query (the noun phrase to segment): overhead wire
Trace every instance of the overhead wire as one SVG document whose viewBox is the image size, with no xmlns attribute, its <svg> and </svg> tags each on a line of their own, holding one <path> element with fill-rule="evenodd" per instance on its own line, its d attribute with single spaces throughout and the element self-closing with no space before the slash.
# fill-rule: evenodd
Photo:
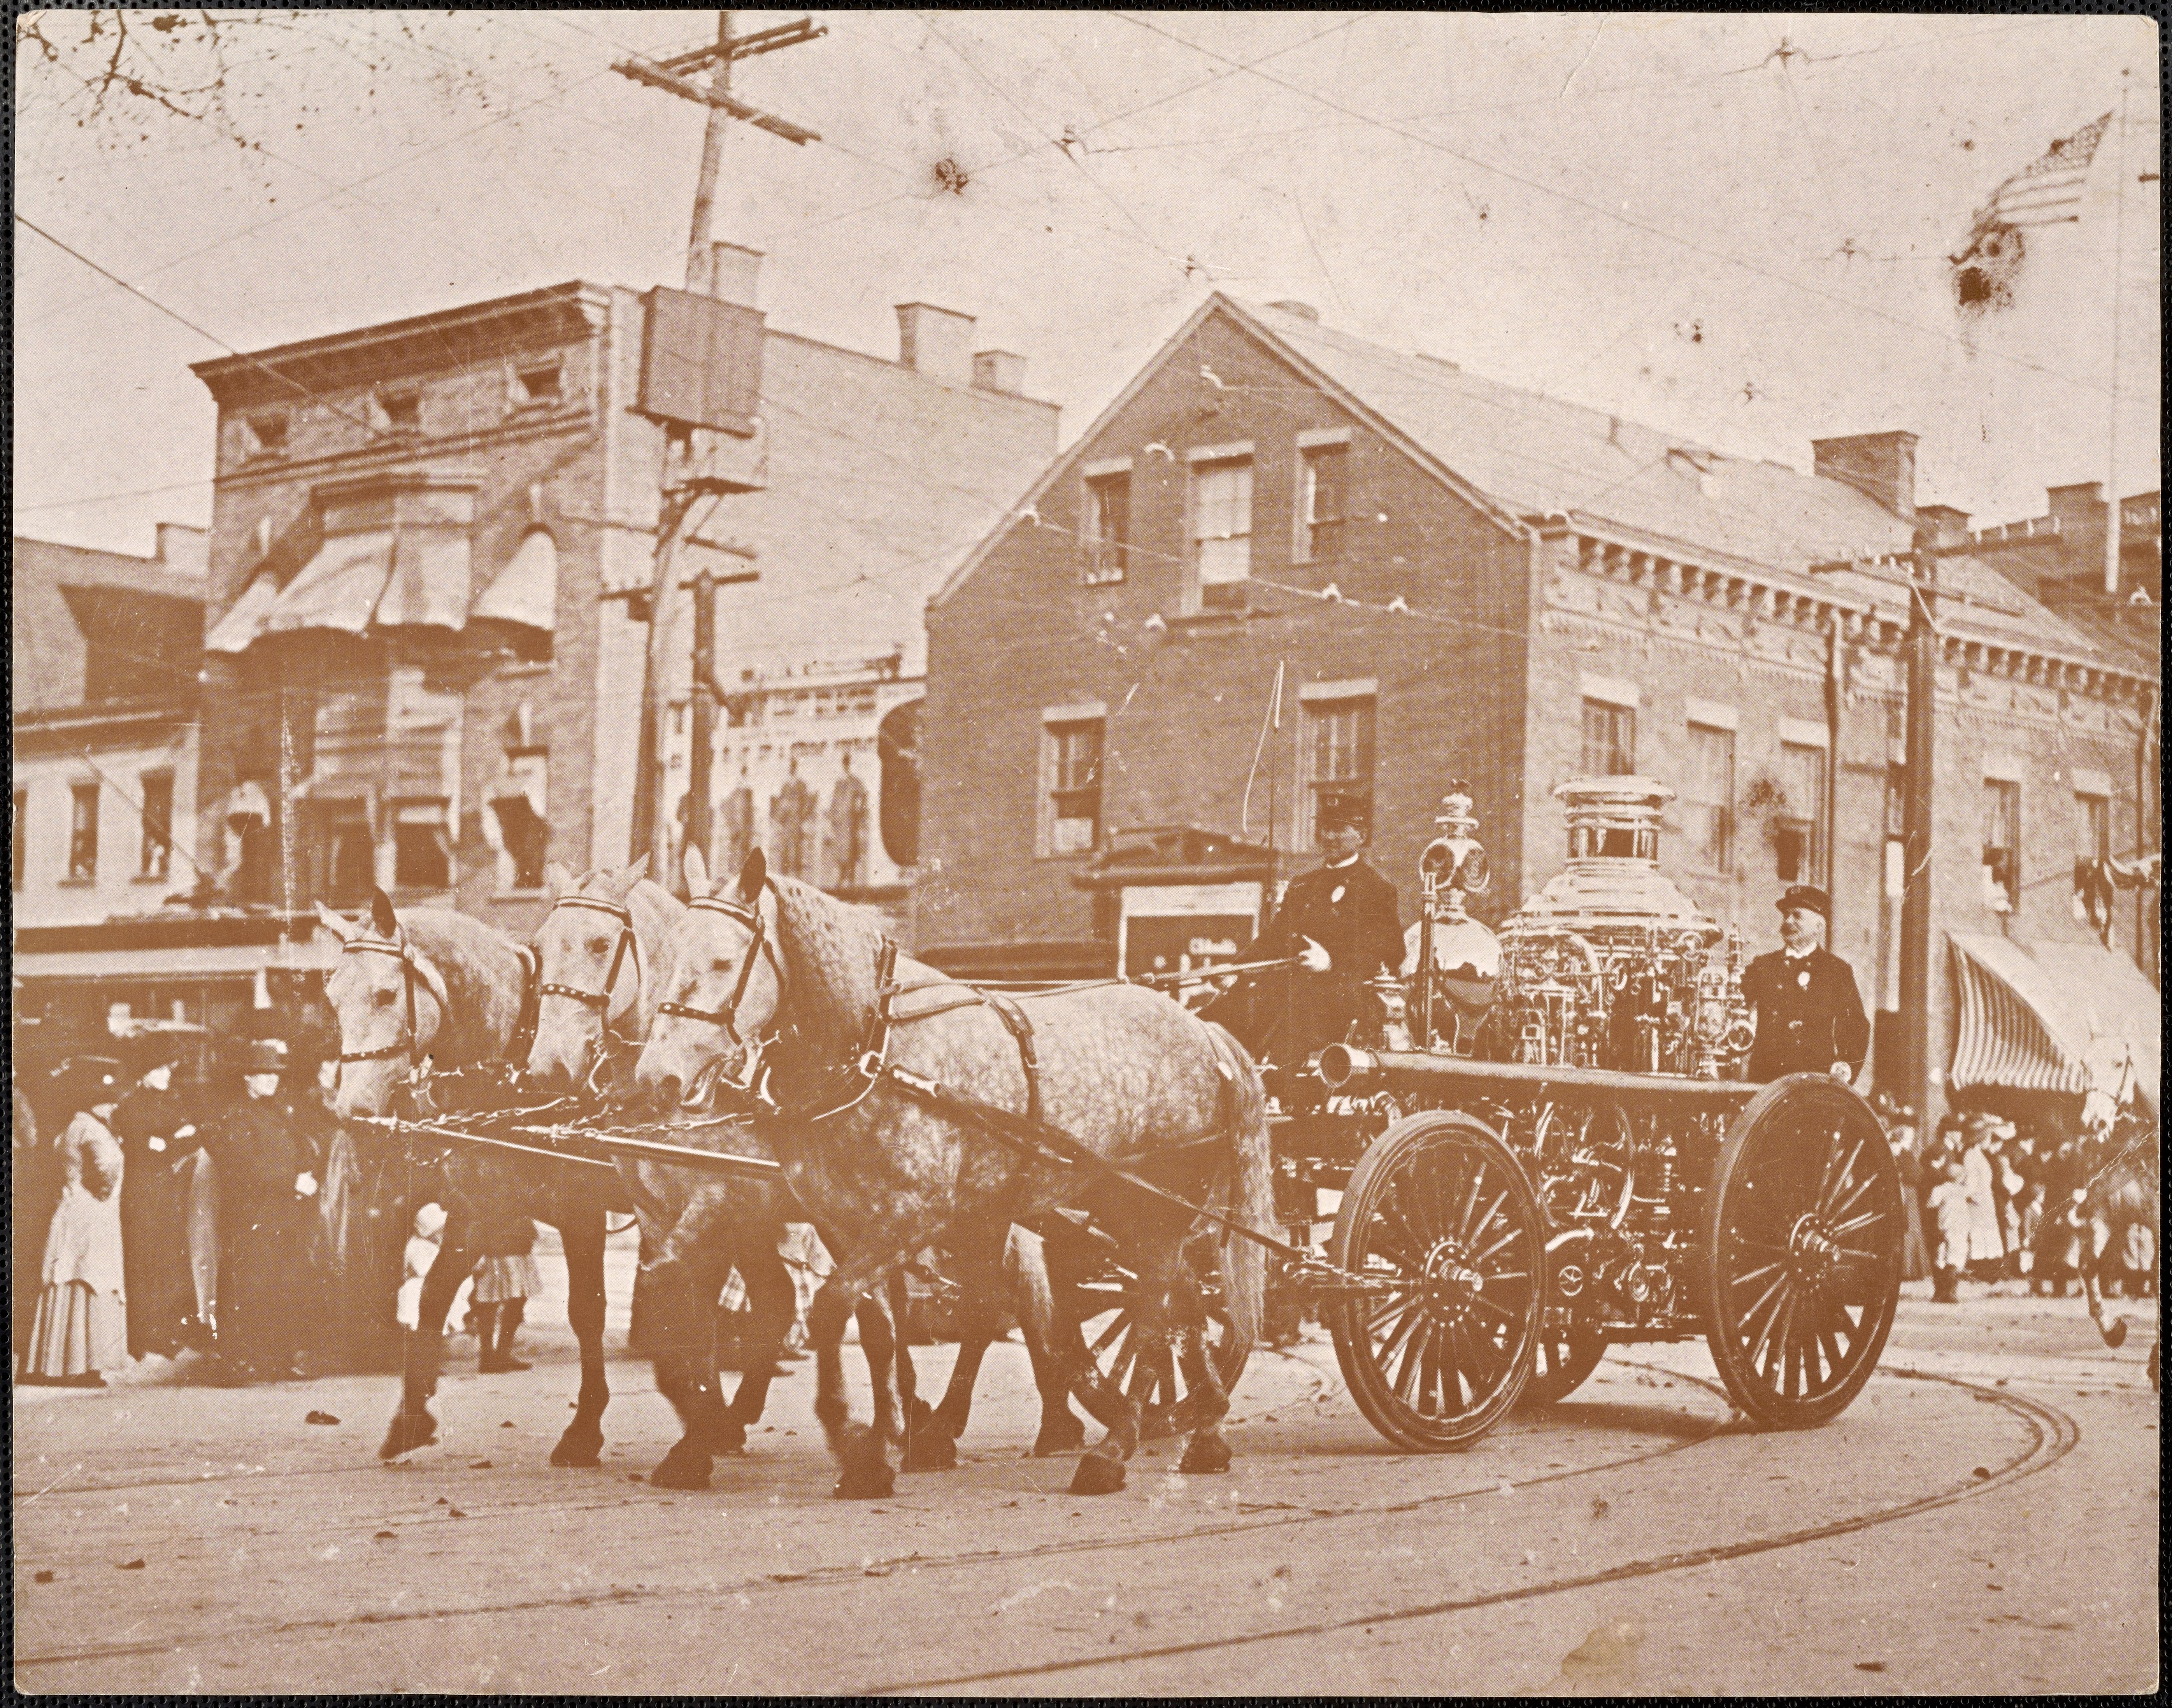
<svg viewBox="0 0 2172 1708">
<path fill-rule="evenodd" d="M 1811 284 L 1635 218 L 1453 147 L 1401 125 L 1367 114 L 1270 73 L 1250 67 L 1250 74 L 1349 117 L 1632 230 L 1836 305 L 1965 350 L 1971 348 L 1964 338 Z M 1991 358 L 2045 375 L 2083 389 L 2108 393 L 2109 387 L 2007 352 L 1985 351 Z M 1111 14 L 1207 57 L 1230 64 L 1227 56 L 1190 41 L 1151 21 L 1121 11 Z"/>
</svg>

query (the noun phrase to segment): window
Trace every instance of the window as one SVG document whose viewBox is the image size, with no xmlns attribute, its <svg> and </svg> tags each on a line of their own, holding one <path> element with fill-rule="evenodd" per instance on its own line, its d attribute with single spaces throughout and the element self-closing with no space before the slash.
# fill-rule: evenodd
<svg viewBox="0 0 2172 1708">
<path fill-rule="evenodd" d="M 1777 878 L 1782 883 L 1820 884 L 1824 872 L 1828 838 L 1825 814 L 1827 753 L 1823 748 L 1784 742 L 1781 747 L 1782 797 L 1772 824 Z"/>
<path fill-rule="evenodd" d="M 1095 717 L 1043 725 L 1044 830 L 1040 852 L 1056 856 L 1089 852 L 1098 842 L 1101 816 L 1105 720 Z"/>
<path fill-rule="evenodd" d="M 513 794 L 490 803 L 512 869 L 507 888 L 521 891 L 541 889 L 549 831 L 548 823 L 536 814 L 525 794 Z"/>
<path fill-rule="evenodd" d="M 452 849 L 445 805 L 441 803 L 410 803 L 396 807 L 394 827 L 394 883 L 401 890 L 440 890 L 450 889 L 453 882 Z"/>
<path fill-rule="evenodd" d="M 138 874 L 144 878 L 164 880 L 169 876 L 172 848 L 174 778 L 170 772 L 146 773 L 141 777 L 142 801 L 142 838 Z"/>
<path fill-rule="evenodd" d="M 1690 764 L 1684 792 L 1683 815 L 1693 855 L 1705 869 L 1717 873 L 1731 870 L 1734 784 L 1734 733 L 1728 729 L 1692 723 L 1689 725 Z"/>
<path fill-rule="evenodd" d="M 1304 829 L 1314 847 L 1319 846 L 1318 822 L 1320 808 L 1330 802 L 1354 806 L 1368 823 L 1372 810 L 1376 716 L 1374 700 L 1368 696 L 1305 702 L 1305 774 L 1308 814 Z"/>
<path fill-rule="evenodd" d="M 308 817 L 315 892 L 318 899 L 336 908 L 352 908 L 367 902 L 376 883 L 374 841 L 367 803 L 358 796 L 325 798 L 310 803 Z"/>
<path fill-rule="evenodd" d="M 2075 797 L 2076 815 L 2076 859 L 2088 861 L 2105 861 L 2111 856 L 2110 811 L 2109 798 L 2105 796 L 2078 792 Z"/>
<path fill-rule="evenodd" d="M 1252 499 L 1252 464 L 1249 458 L 1194 465 L 1191 505 L 1193 556 L 1200 606 L 1206 609 L 1242 609 L 1245 602 L 1245 583 L 1249 579 Z"/>
<path fill-rule="evenodd" d="M 1986 779 L 1984 785 L 1984 824 L 1981 856 L 1985 904 L 1993 912 L 2011 913 L 2018 908 L 2020 888 L 2019 867 L 2020 788 L 2019 782 L 2001 779 Z"/>
<path fill-rule="evenodd" d="M 1906 884 L 1906 776 L 1905 766 L 1890 763 L 1886 770 L 1884 809 L 1884 894 L 1896 901 L 1904 896 Z"/>
<path fill-rule="evenodd" d="M 269 456 L 284 454 L 288 441 L 288 419 L 282 412 L 266 412 L 247 417 L 245 424 L 248 449 L 251 454 Z"/>
<path fill-rule="evenodd" d="M 95 881 L 98 856 L 99 813 L 100 786 L 97 781 L 73 785 L 73 802 L 68 857 L 68 882 L 89 883 Z"/>
<path fill-rule="evenodd" d="M 381 388 L 376 395 L 389 429 L 400 432 L 419 431 L 422 396 L 419 388 Z"/>
<path fill-rule="evenodd" d="M 1089 479 L 1086 481 L 1082 543 L 1085 552 L 1084 582 L 1089 586 L 1123 582 L 1128 572 L 1130 475 L 1121 472 Z"/>
<path fill-rule="evenodd" d="M 1582 703 L 1583 774 L 1588 776 L 1632 775 L 1635 771 L 1636 716 L 1635 708 L 1585 697 Z"/>
<path fill-rule="evenodd" d="M 26 846 L 25 838 L 28 801 L 28 790 L 18 788 L 13 792 L 13 814 L 11 828 L 12 890 L 19 892 L 24 889 L 26 866 Z"/>
<path fill-rule="evenodd" d="M 1298 557 L 1299 561 L 1330 563 L 1341 558 L 1346 510 L 1347 447 L 1336 444 L 1307 448 L 1302 452 L 1298 498 Z"/>
<path fill-rule="evenodd" d="M 516 371 L 519 401 L 526 404 L 556 404 L 562 398 L 562 370 L 561 362 L 554 359 L 546 363 L 532 363 L 519 367 Z"/>
</svg>

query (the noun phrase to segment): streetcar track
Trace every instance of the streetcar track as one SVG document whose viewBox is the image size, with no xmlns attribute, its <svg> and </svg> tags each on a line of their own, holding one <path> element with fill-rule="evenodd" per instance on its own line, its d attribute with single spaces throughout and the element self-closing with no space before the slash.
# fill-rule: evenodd
<svg viewBox="0 0 2172 1708">
<path fill-rule="evenodd" d="M 1295 1624 L 1271 1630 L 960 1674 L 858 1687 L 855 1695 L 884 1695 L 937 1690 L 1158 1659 L 1179 1657 L 1437 1617 L 1673 1572 L 1808 1544 L 1893 1523 L 2002 1489 L 2051 1468 L 2079 1442 L 2080 1427 L 2068 1414 L 2024 1396 L 1932 1372 L 1898 1367 L 1877 1372 L 1900 1379 L 1935 1383 L 1965 1390 L 2019 1417 L 2030 1426 L 2030 1442 L 2021 1453 L 1985 1476 L 1972 1473 L 1968 1481 L 1890 1507 L 1775 1536 L 1669 1553 L 1605 1569 L 1460 1598 L 1406 1605 L 1366 1614 Z"/>
<path fill-rule="evenodd" d="M 629 1587 L 473 1606 L 384 1609 L 344 1616 L 228 1627 L 217 1633 L 15 1657 L 17 1666 L 56 1665 L 181 1651 L 237 1637 L 277 1636 L 348 1627 L 610 1605 L 648 1604 L 741 1594 L 766 1596 L 834 1587 L 878 1571 L 944 1571 L 1094 1553 L 1163 1546 L 1356 1519 L 1378 1519 L 1498 1494 L 1499 1480 L 1399 1501 L 1357 1504 L 1197 1525 L 1148 1536 L 1121 1535 L 1051 1543 L 1016 1550 L 986 1549 L 933 1555 L 906 1554 L 847 1566 L 820 1566 L 782 1577 L 771 1572 L 718 1585 L 649 1589 Z M 1730 1414 L 1712 1421 L 1702 1431 L 1645 1452 L 1510 1482 L 1519 1490 L 1647 1464 L 1705 1443 L 1736 1426 L 1739 1420 Z M 470 1519 L 648 1507 L 648 1501 L 623 1499 L 610 1501 L 524 1504 L 467 1514 Z M 1683 1372 L 1619 1360 L 1625 1367 L 1653 1372 L 1726 1398 L 1718 1383 Z M 1285 1353 L 1322 1378 L 1321 1394 L 1339 1386 L 1319 1367 Z M 404 1520 L 384 1520 L 429 1528 L 444 1522 L 426 1513 Z M 1316 1395 L 1273 1410 L 1313 1404 Z M 1253 1514 L 1275 1510 L 1263 1505 L 1248 1509 Z M 1050 1499 L 1069 1497 L 1051 1490 Z"/>
<path fill-rule="evenodd" d="M 1148 1536 L 1124 1535 L 1049 1543 L 1013 1550 L 987 1549 L 933 1555 L 903 1555 L 783 1575 L 766 1573 L 720 1584 L 661 1587 L 622 1587 L 462 1607 L 382 1609 L 335 1617 L 228 1627 L 212 1634 L 15 1657 L 18 1667 L 59 1665 L 174 1652 L 241 1638 L 271 1637 L 363 1626 L 605 1606 L 645 1605 L 830 1588 L 877 1573 L 944 1571 L 1211 1540 L 1223 1537 L 1402 1515 L 1498 1493 L 1494 1482 L 1397 1501 L 1367 1503 L 1196 1525 Z M 910 1682 L 861 1687 L 852 1694 L 879 1695 L 935 1689 L 1191 1654 L 1427 1618 L 1665 1573 L 1809 1544 L 1893 1522 L 2007 1486 L 2049 1468 L 2073 1448 L 2080 1431 L 2068 1415 L 2022 1396 L 1929 1372 L 1891 1367 L 1878 1375 L 1952 1386 L 2004 1407 L 2030 1426 L 2030 1444 L 1989 1475 L 1874 1512 L 1771 1537 L 1676 1552 L 1596 1571 L 1481 1595 L 1261 1631 Z M 1731 1410 L 1699 1432 L 1644 1452 L 1509 1482 L 1517 1491 L 1639 1467 L 1740 1431 L 1745 1421 Z M 472 1519 L 646 1507 L 648 1501 L 622 1501 L 514 1506 L 470 1515 Z M 1617 1358 L 1620 1367 L 1658 1375 L 1727 1399 L 1720 1383 L 1663 1367 Z"/>
</svg>

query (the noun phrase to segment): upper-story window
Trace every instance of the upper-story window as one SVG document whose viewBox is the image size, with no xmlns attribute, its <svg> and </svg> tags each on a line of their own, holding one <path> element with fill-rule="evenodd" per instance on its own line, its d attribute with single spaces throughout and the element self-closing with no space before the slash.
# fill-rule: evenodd
<svg viewBox="0 0 2172 1708">
<path fill-rule="evenodd" d="M 1037 851 L 1045 857 L 1089 852 L 1098 842 L 1102 812 L 1102 783 L 1105 728 L 1105 715 L 1052 716 L 1044 720 L 1041 755 L 1042 784 Z"/>
<path fill-rule="evenodd" d="M 142 791 L 141 841 L 138 876 L 148 879 L 164 880 L 169 877 L 173 840 L 174 776 L 170 771 L 144 773 L 139 780 Z"/>
<path fill-rule="evenodd" d="M 73 784 L 67 876 L 70 883 L 94 883 L 97 873 L 100 785 L 94 781 Z"/>
<path fill-rule="evenodd" d="M 283 454 L 288 443 L 288 416 L 282 411 L 258 411 L 245 418 L 243 424 L 245 454 L 252 456 L 276 456 Z"/>
<path fill-rule="evenodd" d="M 395 432 L 415 432 L 421 428 L 422 392 L 418 386 L 380 386 L 375 395 L 387 428 Z"/>
<path fill-rule="evenodd" d="M 1582 702 L 1582 773 L 1587 776 L 1633 775 L 1635 771 L 1637 712 L 1635 706 L 1586 696 Z"/>
<path fill-rule="evenodd" d="M 1780 748 L 1781 797 L 1772 824 L 1776 879 L 1784 884 L 1818 884 L 1823 882 L 1830 838 L 1825 813 L 1827 752 L 1824 747 L 1783 741 Z"/>
<path fill-rule="evenodd" d="M 2077 791 L 2075 797 L 2075 853 L 2078 860 L 2104 861 L 2111 857 L 2110 802 L 2105 795 Z"/>
<path fill-rule="evenodd" d="M 1194 570 L 1200 606 L 1206 609 L 1241 609 L 1245 602 L 1245 584 L 1250 577 L 1252 512 L 1253 465 L 1250 455 L 1194 463 L 1191 471 L 1191 530 Z"/>
<path fill-rule="evenodd" d="M 1347 445 L 1338 443 L 1306 447 L 1301 449 L 1298 501 L 1297 556 L 1301 562 L 1332 562 L 1341 557 L 1347 509 Z"/>
<path fill-rule="evenodd" d="M 2019 866 L 2021 806 L 2019 781 L 1987 777 L 1984 783 L 1982 852 L 1981 862 L 1985 905 L 1995 912 L 2011 913 L 2018 910 L 2021 884 Z"/>
<path fill-rule="evenodd" d="M 1374 784 L 1377 698 L 1370 692 L 1347 692 L 1328 697 L 1306 697 L 1303 707 L 1305 722 L 1306 833 L 1317 847 L 1320 808 L 1331 802 L 1355 810 L 1366 822 L 1370 823 Z"/>
<path fill-rule="evenodd" d="M 526 405 L 556 404 L 563 397 L 563 373 L 562 359 L 555 357 L 544 360 L 523 363 L 516 368 L 516 400 Z"/>
<path fill-rule="evenodd" d="M 1130 477 L 1128 471 L 1118 470 L 1086 478 L 1081 538 L 1083 557 L 1083 582 L 1089 586 L 1124 582 L 1129 568 Z"/>
<path fill-rule="evenodd" d="M 1732 868 L 1735 776 L 1735 732 L 1731 728 L 1692 722 L 1688 724 L 1689 766 L 1682 793 L 1684 820 L 1693 860 L 1705 871 L 1724 873 Z"/>
<path fill-rule="evenodd" d="M 394 808 L 394 873 L 395 887 L 403 890 L 441 890 L 451 888 L 453 881 L 453 851 L 446 803 L 438 801 L 399 803 Z"/>
<path fill-rule="evenodd" d="M 26 841 L 28 791 L 23 787 L 13 791 L 12 840 L 11 844 L 12 889 L 19 892 L 24 888 L 26 868 Z"/>
</svg>

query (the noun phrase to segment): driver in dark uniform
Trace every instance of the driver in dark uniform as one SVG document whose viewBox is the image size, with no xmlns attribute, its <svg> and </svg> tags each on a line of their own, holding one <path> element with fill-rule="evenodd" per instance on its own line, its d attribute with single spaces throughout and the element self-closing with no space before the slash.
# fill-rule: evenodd
<svg viewBox="0 0 2172 1708">
<path fill-rule="evenodd" d="M 1318 820 L 1325 864 L 1292 880 L 1274 914 L 1244 954 L 1248 962 L 1295 958 L 1300 964 L 1257 976 L 1206 1008 L 1204 1017 L 1226 1023 L 1253 1054 L 1289 1068 L 1300 1068 L 1314 1052 L 1344 1038 L 1362 1011 L 1363 986 L 1377 974 L 1398 970 L 1406 951 L 1396 888 L 1362 857 L 1368 835 L 1363 806 L 1344 797 L 1323 800 Z"/>
<path fill-rule="evenodd" d="M 1847 1084 L 1859 1077 L 1872 1034 L 1852 967 L 1825 948 L 1831 904 L 1824 890 L 1798 884 L 1789 888 L 1778 900 L 1783 948 L 1754 959 L 1745 971 L 1741 989 L 1755 1012 L 1756 1036 L 1745 1071 L 1748 1080 L 1764 1082 L 1798 1072 L 1825 1073 Z"/>
</svg>

